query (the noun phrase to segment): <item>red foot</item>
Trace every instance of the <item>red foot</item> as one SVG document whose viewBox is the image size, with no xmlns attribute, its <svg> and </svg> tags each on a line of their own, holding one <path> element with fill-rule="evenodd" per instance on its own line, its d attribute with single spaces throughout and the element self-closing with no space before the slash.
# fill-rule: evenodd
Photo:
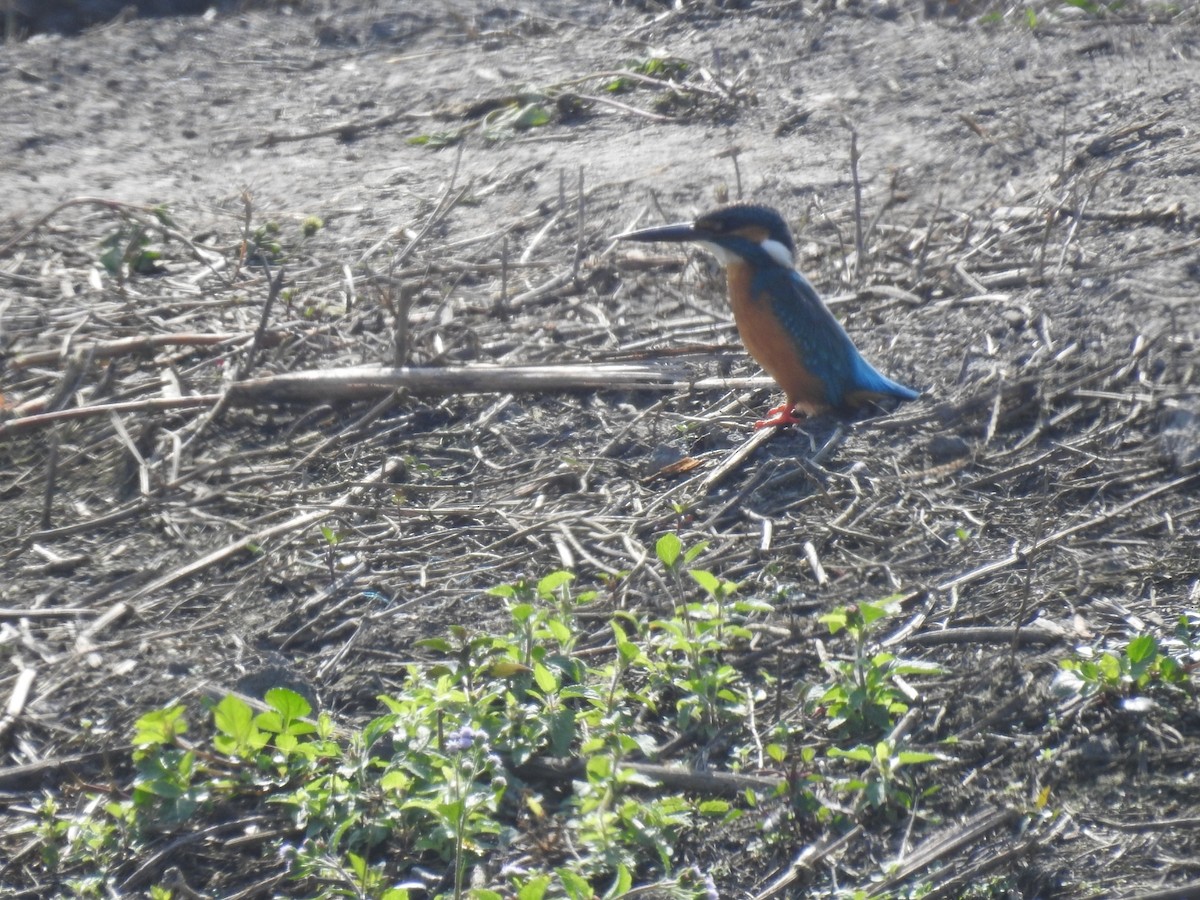
<svg viewBox="0 0 1200 900">
<path fill-rule="evenodd" d="M 768 417 L 755 423 L 756 430 L 768 427 L 776 427 L 801 423 L 803 419 L 796 416 L 793 403 L 786 402 L 768 410 Z"/>
</svg>

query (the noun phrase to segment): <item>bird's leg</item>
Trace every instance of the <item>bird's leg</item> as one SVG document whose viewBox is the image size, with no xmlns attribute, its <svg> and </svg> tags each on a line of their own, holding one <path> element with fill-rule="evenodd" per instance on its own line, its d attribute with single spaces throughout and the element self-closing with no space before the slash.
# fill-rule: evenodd
<svg viewBox="0 0 1200 900">
<path fill-rule="evenodd" d="M 768 410 L 768 417 L 755 423 L 755 430 L 767 427 L 774 427 L 800 423 L 804 420 L 795 414 L 795 403 L 789 399 L 783 403 Z"/>
</svg>

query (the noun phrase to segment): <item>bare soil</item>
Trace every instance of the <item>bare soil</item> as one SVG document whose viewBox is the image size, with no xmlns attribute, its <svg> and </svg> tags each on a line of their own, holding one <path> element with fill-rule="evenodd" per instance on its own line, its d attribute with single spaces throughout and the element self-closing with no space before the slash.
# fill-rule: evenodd
<svg viewBox="0 0 1200 900">
<path fill-rule="evenodd" d="M 1032 28 L 1021 7 L 953 5 L 948 16 L 885 3 L 612 4 L 574 0 L 507 5 L 458 0 L 444 4 L 317 3 L 192 18 L 139 18 L 5 46 L 0 59 L 0 497 L 7 537 L 0 584 L 1 697 L 34 672 L 29 693 L 0 727 L 4 888 L 14 895 L 58 894 L 21 829 L 44 790 L 72 799 L 123 774 L 131 724 L 146 709 L 200 693 L 296 686 L 345 723 L 366 721 L 414 657 L 413 642 L 457 622 L 483 627 L 500 611 L 487 587 L 567 566 L 615 607 L 662 603 L 646 554 L 664 530 L 712 545 L 705 566 L 776 604 L 778 629 L 745 663 L 777 677 L 789 717 L 837 644 L 814 617 L 832 607 L 901 594 L 904 611 L 884 638 L 893 653 L 942 662 L 952 674 L 915 684 L 914 747 L 954 747 L 935 792 L 910 819 L 873 821 L 786 890 L 792 897 L 932 884 L 938 896 L 1111 897 L 1200 895 L 1200 713 L 1195 700 L 1145 709 L 1116 702 L 1064 703 L 1050 685 L 1073 646 L 1120 647 L 1140 632 L 1171 635 L 1177 617 L 1200 604 L 1200 378 L 1198 363 L 1200 16 L 1134 3 L 1121 18 L 1045 8 Z M 778 207 L 796 230 L 802 266 L 876 365 L 926 394 L 885 419 L 779 431 L 715 483 L 711 474 L 752 437 L 751 423 L 776 397 L 736 341 L 717 268 L 700 254 L 622 246 L 608 238 L 632 225 L 684 218 L 738 195 Z M 218 395 L 239 379 L 398 360 L 420 366 L 650 363 L 673 373 L 677 388 L 385 393 L 373 400 L 178 404 L 180 397 Z M 768 852 L 748 834 L 680 847 L 681 862 L 711 872 L 723 897 L 756 895 L 804 849 L 845 833 L 818 824 Z M 260 863 L 193 846 L 168 858 L 194 890 L 225 897 L 261 878 Z M 613 92 L 610 73 L 653 58 L 686 61 L 671 83 L 635 79 Z M 665 762 L 696 764 L 708 751 L 694 747 Z M 1013 625 L 1036 637 L 1013 650 Z M 913 867 L 879 882 L 895 860 Z"/>
</svg>

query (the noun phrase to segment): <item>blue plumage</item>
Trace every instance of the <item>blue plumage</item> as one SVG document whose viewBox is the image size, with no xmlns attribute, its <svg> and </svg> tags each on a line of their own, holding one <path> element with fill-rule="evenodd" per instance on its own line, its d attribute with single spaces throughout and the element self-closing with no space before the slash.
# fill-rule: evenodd
<svg viewBox="0 0 1200 900">
<path fill-rule="evenodd" d="M 759 302 L 769 302 L 781 326 L 796 344 L 806 367 L 825 384 L 825 400 L 830 407 L 844 411 L 853 404 L 848 401 L 857 393 L 871 393 L 906 401 L 917 399 L 919 393 L 884 376 L 862 356 L 841 324 L 836 319 L 808 280 L 798 271 L 776 265 L 758 270 L 752 283 Z"/>
</svg>

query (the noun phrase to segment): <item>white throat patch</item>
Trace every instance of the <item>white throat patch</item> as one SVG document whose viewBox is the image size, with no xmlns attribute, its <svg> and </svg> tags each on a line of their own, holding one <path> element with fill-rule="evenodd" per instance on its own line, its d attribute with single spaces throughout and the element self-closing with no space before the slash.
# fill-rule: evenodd
<svg viewBox="0 0 1200 900">
<path fill-rule="evenodd" d="M 777 262 L 781 265 L 788 268 L 794 268 L 794 260 L 792 254 L 787 246 L 778 241 L 767 239 L 761 243 L 762 249 Z"/>
<path fill-rule="evenodd" d="M 713 255 L 722 266 L 727 266 L 731 263 L 736 261 L 739 257 L 718 244 L 701 240 L 698 244 Z"/>
</svg>

